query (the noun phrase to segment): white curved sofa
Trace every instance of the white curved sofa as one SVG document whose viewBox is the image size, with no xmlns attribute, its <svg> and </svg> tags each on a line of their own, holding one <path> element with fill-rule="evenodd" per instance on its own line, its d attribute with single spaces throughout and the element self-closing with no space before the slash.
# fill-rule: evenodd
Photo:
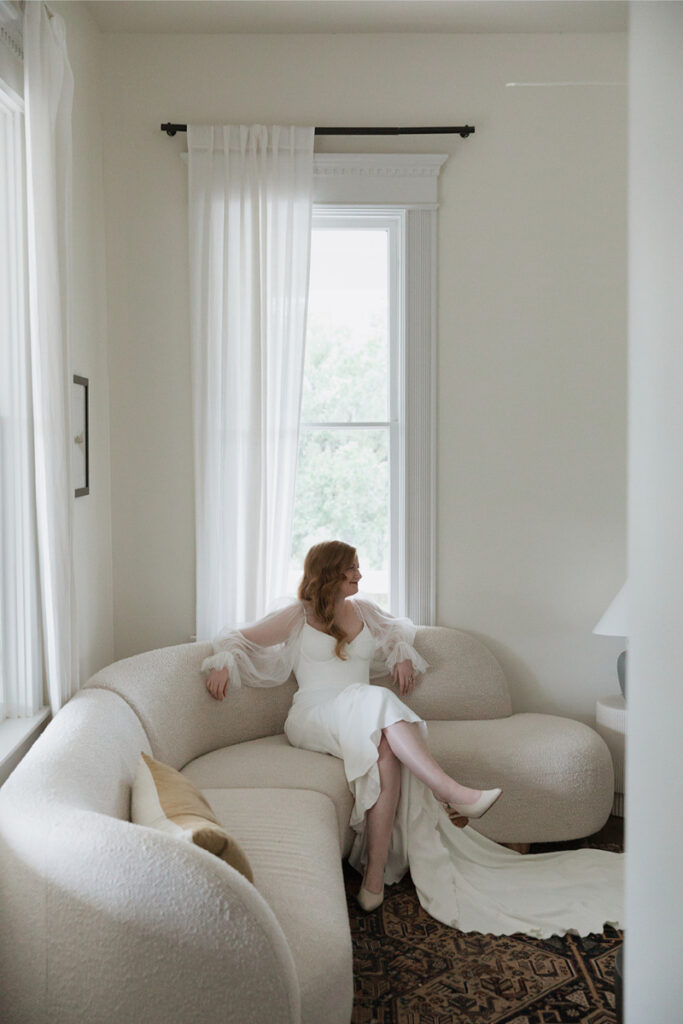
<svg viewBox="0 0 683 1024">
<path fill-rule="evenodd" d="M 0 791 L 0 1016 L 4 1024 L 206 1024 L 349 1024 L 352 1006 L 352 954 L 341 861 L 350 848 L 350 795 L 339 759 L 290 747 L 282 731 L 295 683 L 267 690 L 244 688 L 218 704 L 206 693 L 199 669 L 210 645 L 188 644 L 137 655 L 103 669 L 62 709 Z M 513 714 L 503 672 L 492 654 L 469 634 L 437 627 L 419 629 L 415 645 L 432 666 L 407 702 L 428 721 L 432 751 L 445 769 L 476 788 L 503 784 L 505 794 L 477 826 L 487 836 L 505 842 L 561 841 L 597 832 L 608 817 L 613 795 L 613 767 L 606 744 L 591 728 L 568 719 L 536 714 Z M 254 871 L 255 885 L 215 856 L 168 835 L 129 823 L 130 792 L 141 750 L 180 770 L 202 789 L 227 831 L 242 845 Z"/>
</svg>

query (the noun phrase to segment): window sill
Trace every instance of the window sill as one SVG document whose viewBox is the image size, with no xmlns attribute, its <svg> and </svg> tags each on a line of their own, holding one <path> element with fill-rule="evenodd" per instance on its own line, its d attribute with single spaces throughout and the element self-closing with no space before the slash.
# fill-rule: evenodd
<svg viewBox="0 0 683 1024">
<path fill-rule="evenodd" d="M 18 718 L 6 719 L 0 723 L 0 785 L 3 784 L 46 726 L 50 716 L 50 707 L 44 707 L 35 715 L 30 718 Z"/>
</svg>

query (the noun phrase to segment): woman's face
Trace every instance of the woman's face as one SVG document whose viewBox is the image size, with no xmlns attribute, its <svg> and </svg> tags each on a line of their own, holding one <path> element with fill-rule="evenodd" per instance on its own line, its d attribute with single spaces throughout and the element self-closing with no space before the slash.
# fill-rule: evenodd
<svg viewBox="0 0 683 1024">
<path fill-rule="evenodd" d="M 344 598 L 355 595 L 358 591 L 358 585 L 362 575 L 359 568 L 359 563 L 358 556 L 355 555 L 351 565 L 344 570 L 344 580 L 340 586 L 340 593 Z"/>
</svg>

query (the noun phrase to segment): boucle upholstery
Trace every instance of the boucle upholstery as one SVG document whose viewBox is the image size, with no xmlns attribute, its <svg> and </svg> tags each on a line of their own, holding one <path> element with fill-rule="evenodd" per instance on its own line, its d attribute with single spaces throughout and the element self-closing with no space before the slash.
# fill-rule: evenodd
<svg viewBox="0 0 683 1024">
<path fill-rule="evenodd" d="M 506 719 L 471 722 L 428 722 L 430 750 L 445 770 L 464 784 L 479 788 L 491 788 L 502 781 L 505 796 L 479 821 L 471 823 L 478 831 L 495 840 L 513 843 L 559 842 L 593 834 L 601 828 L 609 815 L 613 797 L 613 767 L 609 751 L 597 733 L 585 724 L 556 716 L 522 713 Z"/>
<path fill-rule="evenodd" d="M 352 983 L 349 929 L 339 857 L 349 849 L 351 801 L 341 762 L 327 755 L 291 749 L 281 733 L 294 690 L 293 680 L 273 689 L 244 688 L 217 704 L 205 691 L 199 665 L 211 650 L 208 644 L 186 644 L 133 657 L 102 670 L 62 709 L 0 791 L 0 986 L 3 1024 L 117 1024 L 144 1020 L 148 1024 L 301 1024 L 344 1024 L 350 1017 Z M 473 637 L 452 629 L 420 628 L 415 645 L 432 666 L 406 702 L 428 722 L 431 747 L 445 768 L 475 786 L 504 785 L 504 797 L 476 827 L 494 839 L 513 842 L 577 838 L 600 828 L 610 811 L 613 783 L 612 765 L 604 741 L 584 725 L 546 715 L 512 715 L 504 676 L 494 656 Z M 141 751 L 179 770 L 204 791 L 218 818 L 244 848 L 254 870 L 255 885 L 211 853 L 129 821 L 130 790 Z"/>
<path fill-rule="evenodd" d="M 35 803 L 34 808 L 48 813 L 60 806 L 84 809 L 125 820 L 129 819 L 131 790 L 141 750 L 150 753 L 149 744 L 139 721 L 130 708 L 112 694 L 83 690 L 59 715 L 59 720 L 49 726 L 32 749 L 29 760 L 25 759 L 0 791 L 6 799 L 13 794 L 23 775 L 30 776 L 30 797 Z"/>
<path fill-rule="evenodd" d="M 134 823 L 153 828 L 191 843 L 219 857 L 253 883 L 253 873 L 247 857 L 238 843 L 221 824 L 203 793 L 180 772 L 142 753 L 140 759 L 132 791 L 131 806 L 131 819 Z"/>
<path fill-rule="evenodd" d="M 422 627 L 416 632 L 415 647 L 430 665 L 428 673 L 419 678 L 415 690 L 401 699 L 425 720 L 475 720 L 508 717 L 511 713 L 511 703 L 507 683 L 501 667 L 492 653 L 472 635 L 458 630 L 440 627 Z M 385 677 L 376 681 L 391 687 L 390 677 Z"/>
<path fill-rule="evenodd" d="M 331 800 L 320 793 L 298 789 L 282 790 L 205 789 L 204 793 L 218 816 L 238 839 L 253 868 L 256 886 L 274 912 L 292 951 L 300 983 L 302 1003 L 302 1024 L 349 1024 L 353 1002 L 352 969 L 352 948 L 347 916 L 341 858 L 335 830 L 336 814 Z"/>
<path fill-rule="evenodd" d="M 230 692 L 229 698 L 217 704 L 206 692 L 199 669 L 202 661 L 213 652 L 210 644 L 184 644 L 138 655 L 111 665 L 94 676 L 87 685 L 108 689 L 120 694 L 135 711 L 147 733 L 156 758 L 178 769 L 201 755 L 217 748 L 282 732 L 295 689 L 294 679 L 274 688 L 244 687 Z M 511 706 L 505 677 L 495 657 L 473 637 L 463 632 L 439 627 L 422 627 L 417 632 L 415 646 L 430 664 L 429 672 L 405 702 L 425 719 L 472 719 L 505 717 L 510 714 Z M 163 687 L 149 683 L 163 679 Z M 388 679 L 378 681 L 389 685 Z"/>
<path fill-rule="evenodd" d="M 285 735 L 281 734 L 250 741 L 217 750 L 198 758 L 183 769 L 183 773 L 200 789 L 211 787 L 233 787 L 313 790 L 328 796 L 336 809 L 339 833 L 339 845 L 343 855 L 347 855 L 352 847 L 353 833 L 349 825 L 353 801 L 341 760 L 330 755 L 291 747 Z"/>
<path fill-rule="evenodd" d="M 200 755 L 224 746 L 282 732 L 295 688 L 293 680 L 278 687 L 262 689 L 246 687 L 231 692 L 229 701 L 216 702 L 207 693 L 200 670 L 201 662 L 212 653 L 213 647 L 205 642 L 174 646 L 144 653 L 118 662 L 98 672 L 85 686 L 108 689 L 121 695 L 136 713 L 149 738 L 155 758 L 179 770 Z"/>
<path fill-rule="evenodd" d="M 216 1018 L 232 1024 L 263 1024 L 265 1020 L 296 1024 L 300 1019 L 298 979 L 290 948 L 270 907 L 248 880 L 210 853 L 127 821 L 131 787 L 140 752 L 148 744 L 132 710 L 114 694 L 88 689 L 76 695 L 59 713 L 0 791 L 0 986 L 3 1024 L 112 1024 L 141 1020 L 155 1024 L 201 1024 Z"/>
</svg>

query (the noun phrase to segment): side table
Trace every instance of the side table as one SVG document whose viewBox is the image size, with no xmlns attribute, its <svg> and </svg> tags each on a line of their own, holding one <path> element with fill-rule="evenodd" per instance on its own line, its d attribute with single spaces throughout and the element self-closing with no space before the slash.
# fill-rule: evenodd
<svg viewBox="0 0 683 1024">
<path fill-rule="evenodd" d="M 624 817 L 624 802 L 626 710 L 626 705 L 624 696 L 619 694 L 600 698 L 596 704 L 596 730 L 605 741 L 611 753 L 614 767 L 615 781 L 615 790 L 612 814 Z"/>
</svg>

